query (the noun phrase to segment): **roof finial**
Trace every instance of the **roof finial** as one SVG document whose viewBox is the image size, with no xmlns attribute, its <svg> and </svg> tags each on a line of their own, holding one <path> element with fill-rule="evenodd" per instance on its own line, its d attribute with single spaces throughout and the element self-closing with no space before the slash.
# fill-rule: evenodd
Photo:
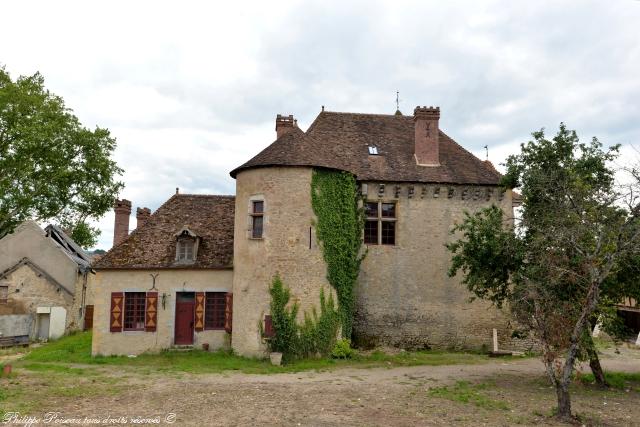
<svg viewBox="0 0 640 427">
<path fill-rule="evenodd" d="M 486 160 L 488 160 L 488 145 L 486 145 L 482 148 L 485 148 L 486 152 Z"/>
<path fill-rule="evenodd" d="M 176 187 L 176 194 L 179 194 L 179 187 Z"/>
<path fill-rule="evenodd" d="M 396 105 L 397 109 L 396 110 L 395 115 L 402 115 L 401 111 L 399 109 L 399 101 L 400 103 L 399 96 L 399 91 L 396 91 Z"/>
</svg>

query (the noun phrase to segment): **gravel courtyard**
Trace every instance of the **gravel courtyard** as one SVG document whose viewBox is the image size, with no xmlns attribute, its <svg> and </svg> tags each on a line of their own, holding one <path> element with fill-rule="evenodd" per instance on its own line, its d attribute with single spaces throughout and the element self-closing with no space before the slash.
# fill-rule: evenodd
<svg viewBox="0 0 640 427">
<path fill-rule="evenodd" d="M 72 425 L 72 420 L 86 417 L 103 420 L 108 417 L 114 420 L 124 417 L 130 421 L 136 417 L 182 426 L 237 425 L 337 426 L 342 425 L 377 426 L 452 425 L 557 425 L 549 415 L 555 405 L 554 394 L 544 376 L 541 362 L 533 357 L 519 360 L 492 359 L 482 364 L 462 365 L 360 368 L 342 368 L 320 372 L 313 371 L 265 375 L 237 373 L 205 374 L 161 372 L 145 369 L 134 370 L 108 366 L 95 367 L 84 377 L 64 379 L 64 369 L 55 377 L 42 377 L 38 371 L 21 370 L 15 381 L 35 390 L 51 387 L 47 397 L 28 413 L 41 417 L 49 411 L 56 411 L 61 425 Z M 574 412 L 582 416 L 586 425 L 638 425 L 640 421 L 640 382 L 628 388 L 603 392 L 589 385 L 575 384 L 573 395 Z M 640 351 L 625 349 L 619 355 L 608 349 L 603 357 L 605 370 L 621 372 L 640 372 Z M 2 385 L 10 391 L 12 384 L 5 379 Z M 83 369 L 73 366 L 65 369 Z"/>
</svg>

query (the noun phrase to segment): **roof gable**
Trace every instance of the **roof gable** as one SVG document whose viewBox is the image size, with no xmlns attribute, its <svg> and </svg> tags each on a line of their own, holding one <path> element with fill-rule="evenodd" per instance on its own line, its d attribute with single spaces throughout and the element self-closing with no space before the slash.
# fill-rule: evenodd
<svg viewBox="0 0 640 427">
<path fill-rule="evenodd" d="M 175 194 L 151 215 L 144 225 L 135 230 L 94 264 L 95 269 L 127 269 L 196 268 L 209 269 L 230 268 L 232 264 L 235 197 L 230 196 Z M 175 263 L 177 234 L 186 228 L 201 238 L 196 261 L 187 265 Z"/>
<path fill-rule="evenodd" d="M 414 125 L 413 116 L 346 113 L 322 111 L 306 132 L 296 129 L 287 133 L 246 163 L 231 172 L 231 176 L 235 177 L 239 171 L 248 168 L 274 166 L 310 166 L 323 167 L 348 171 L 354 173 L 359 180 L 449 183 L 456 184 L 498 185 L 501 175 L 489 164 L 482 161 L 466 150 L 443 132 L 439 132 L 440 166 L 417 166 L 414 154 Z M 369 146 L 377 147 L 378 155 L 369 155 Z"/>
</svg>

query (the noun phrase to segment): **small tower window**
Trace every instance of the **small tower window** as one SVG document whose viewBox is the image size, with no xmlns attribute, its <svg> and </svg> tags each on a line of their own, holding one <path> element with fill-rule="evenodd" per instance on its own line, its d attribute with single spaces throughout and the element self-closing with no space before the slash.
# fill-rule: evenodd
<svg viewBox="0 0 640 427">
<path fill-rule="evenodd" d="M 368 151 L 370 155 L 378 155 L 378 148 L 375 146 L 368 146 Z"/>
<path fill-rule="evenodd" d="M 263 237 L 264 221 L 264 201 L 252 201 L 251 218 L 251 238 L 256 239 L 260 239 Z"/>
</svg>

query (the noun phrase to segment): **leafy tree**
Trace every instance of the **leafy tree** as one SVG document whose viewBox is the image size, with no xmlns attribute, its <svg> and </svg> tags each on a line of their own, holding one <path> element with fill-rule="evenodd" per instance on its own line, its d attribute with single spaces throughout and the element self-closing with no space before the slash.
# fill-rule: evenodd
<svg viewBox="0 0 640 427">
<path fill-rule="evenodd" d="M 505 212 L 494 206 L 469 215 L 453 231 L 461 234 L 461 238 L 449 246 L 452 256 L 451 276 L 462 271 L 463 282 L 477 297 L 489 300 L 498 305 L 507 303 L 518 321 L 534 332 L 542 347 L 542 357 L 548 375 L 556 390 L 558 405 L 558 416 L 563 419 L 571 419 L 569 386 L 576 359 L 582 357 L 589 358 L 598 368 L 597 354 L 589 333 L 589 323 L 605 303 L 626 292 L 628 285 L 616 280 L 616 275 L 623 273 L 625 263 L 640 252 L 639 204 L 634 192 L 623 191 L 615 182 L 614 171 L 608 166 L 617 156 L 618 146 L 605 150 L 595 137 L 589 144 L 580 143 L 576 133 L 561 124 L 558 134 L 551 140 L 546 139 L 543 131 L 533 133 L 533 140 L 521 146 L 521 153 L 509 158 L 503 184 L 509 188 L 520 188 L 523 204 L 517 232 L 509 225 L 512 219 L 503 217 Z M 613 293 L 614 281 L 618 287 L 617 294 Z"/>
<path fill-rule="evenodd" d="M 82 126 L 79 121 L 65 105 L 62 98 L 51 93 L 44 87 L 44 78 L 38 73 L 31 76 L 20 76 L 14 82 L 4 68 L 0 66 L 0 172 L 0 238 L 9 233 L 20 223 L 27 219 L 56 222 L 69 231 L 76 242 L 85 247 L 95 244 L 99 231 L 87 225 L 89 219 L 97 219 L 112 207 L 113 201 L 123 184 L 115 179 L 122 171 L 111 158 L 116 145 L 108 130 L 98 127 L 92 131 Z"/>
</svg>

